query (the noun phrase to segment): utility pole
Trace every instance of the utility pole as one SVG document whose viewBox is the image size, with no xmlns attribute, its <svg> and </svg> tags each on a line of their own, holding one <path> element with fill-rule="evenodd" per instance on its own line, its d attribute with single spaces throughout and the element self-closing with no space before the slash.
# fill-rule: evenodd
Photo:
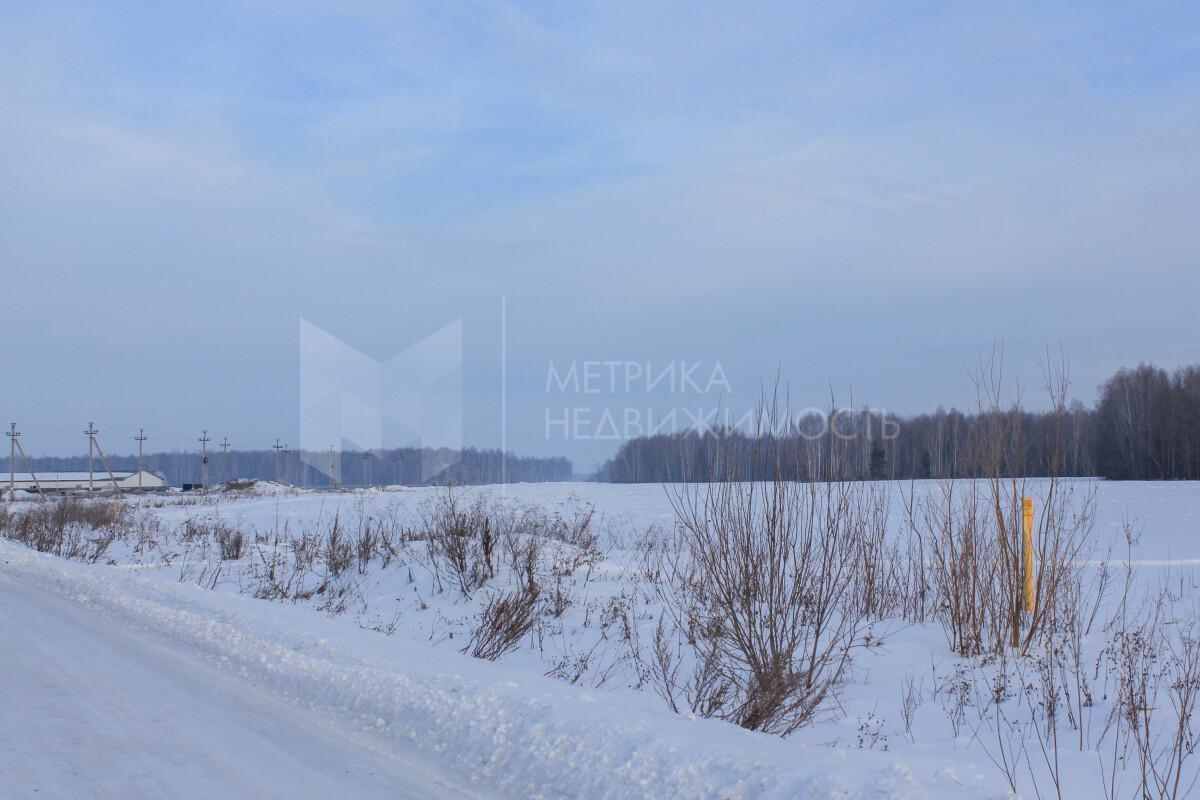
<svg viewBox="0 0 1200 800">
<path fill-rule="evenodd" d="M 329 449 L 331 482 L 334 489 L 338 488 L 339 482 L 335 465 L 335 450 L 332 444 Z"/>
<path fill-rule="evenodd" d="M 201 443 L 202 447 L 201 477 L 202 491 L 206 491 L 207 481 L 207 463 L 208 463 L 206 446 L 211 439 L 207 434 L 207 429 L 202 429 L 202 436 L 196 440 Z"/>
<path fill-rule="evenodd" d="M 139 428 L 139 434 L 134 438 L 138 443 L 138 487 L 140 491 L 143 487 L 143 480 L 142 476 L 143 468 L 143 443 L 148 437 L 144 436 L 144 428 Z"/>
<path fill-rule="evenodd" d="M 118 496 L 120 493 L 120 487 L 110 466 L 99 442 L 95 435 L 96 431 L 92 437 L 96 453 L 99 456 L 115 492 Z"/>
<path fill-rule="evenodd" d="M 228 457 L 228 453 L 230 446 L 227 436 L 225 436 L 221 445 L 223 452 L 223 481 L 227 483 L 229 480 Z"/>
<path fill-rule="evenodd" d="M 289 467 L 290 463 L 290 447 L 286 442 L 283 447 L 284 480 L 284 484 L 290 485 L 290 471 Z"/>
<path fill-rule="evenodd" d="M 95 437 L 98 432 L 95 428 L 93 422 L 89 422 L 88 429 L 84 432 L 88 436 L 89 444 L 88 466 L 89 480 L 89 492 L 94 491 L 94 477 L 93 456 L 95 448 Z"/>
<path fill-rule="evenodd" d="M 275 451 L 274 456 L 275 478 L 275 482 L 279 484 L 280 478 L 280 452 L 283 448 L 278 438 L 277 438 L 272 448 Z"/>
<path fill-rule="evenodd" d="M 369 451 L 364 451 L 363 455 L 366 486 L 368 488 L 372 487 L 371 472 L 371 455 Z"/>
<path fill-rule="evenodd" d="M 392 456 L 393 470 L 393 485 L 400 485 L 399 474 L 399 470 L 400 456 L 396 454 Z"/>
<path fill-rule="evenodd" d="M 19 441 L 20 433 L 16 430 L 15 422 L 10 424 L 10 431 L 6 433 L 11 439 L 10 450 L 13 451 L 10 457 L 15 462 L 15 452 L 20 452 L 36 490 L 40 500 L 46 497 L 45 493 L 38 479 L 31 462 Z M 15 467 L 10 462 L 10 501 L 15 500 Z"/>
<path fill-rule="evenodd" d="M 17 438 L 21 435 L 17 432 L 15 421 L 10 424 L 10 430 L 7 434 L 10 438 L 10 487 L 9 502 L 15 501 L 15 462 Z"/>
</svg>

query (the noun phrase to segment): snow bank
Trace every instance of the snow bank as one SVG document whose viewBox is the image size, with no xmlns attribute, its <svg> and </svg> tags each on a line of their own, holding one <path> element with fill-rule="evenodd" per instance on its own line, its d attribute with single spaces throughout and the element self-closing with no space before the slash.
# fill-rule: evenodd
<svg viewBox="0 0 1200 800">
<path fill-rule="evenodd" d="M 591 691 L 452 652 L 353 629 L 305 609 L 285 607 L 119 570 L 64 561 L 0 540 L 0 559 L 7 574 L 93 607 L 123 623 L 152 631 L 227 671 L 237 674 L 358 735 L 367 730 L 384 745 L 424 754 L 431 764 L 467 778 L 485 794 L 516 797 L 849 798 L 1006 797 L 1001 787 L 985 788 L 982 774 L 963 779 L 957 772 L 975 772 L 968 763 L 956 771 L 939 758 L 923 759 L 916 765 L 901 763 L 887 753 L 818 747 L 748 732 L 716 720 L 689 719 L 647 707 L 643 698 L 624 690 Z"/>
</svg>

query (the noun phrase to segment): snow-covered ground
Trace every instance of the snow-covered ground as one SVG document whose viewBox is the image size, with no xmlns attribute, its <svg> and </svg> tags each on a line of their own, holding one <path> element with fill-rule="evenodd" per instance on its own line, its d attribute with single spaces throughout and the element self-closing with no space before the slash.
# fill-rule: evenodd
<svg viewBox="0 0 1200 800">
<path fill-rule="evenodd" d="M 95 564 L 60 559 L 2 540 L 0 653 L 1 783 L 60 796 L 153 796 L 165 782 L 187 781 L 197 796 L 301 796 L 288 788 L 339 785 L 346 796 L 666 797 L 1012 797 L 1055 796 L 1054 773 L 1064 797 L 1104 797 L 1105 786 L 1129 797 L 1134 766 L 1100 750 L 1115 684 L 1102 659 L 1113 638 L 1098 624 L 1086 642 L 1088 699 L 1073 716 L 1059 715 L 1057 765 L 1048 765 L 1035 711 L 1022 724 L 1023 704 L 1036 707 L 1038 661 L 1017 659 L 999 674 L 994 660 L 958 657 L 937 621 L 877 620 L 842 691 L 787 739 L 670 708 L 647 666 L 662 608 L 646 570 L 646 553 L 673 530 L 676 520 L 667 490 L 658 485 L 542 484 L 470 489 L 456 501 L 465 509 L 480 496 L 510 512 L 499 568 L 465 590 L 422 536 L 446 495 L 437 488 L 314 493 L 271 486 L 258 492 L 128 499 L 130 533 L 110 542 Z M 1078 483 L 1081 493 L 1095 488 L 1096 518 L 1086 570 L 1125 556 L 1127 530 L 1141 531 L 1132 553 L 1134 594 L 1170 599 L 1162 623 L 1194 622 L 1194 568 L 1200 564 L 1200 484 Z M 469 656 L 485 607 L 520 582 L 518 564 L 533 537 L 540 590 L 536 619 L 514 648 L 491 661 Z M 899 535 L 904 492 L 933 493 L 933 485 L 893 485 L 889 530 Z M 1002 677 L 1012 702 L 991 706 L 981 697 Z M 1198 767 L 1185 761 L 1185 784 Z M 1115 762 L 1118 779 L 1101 780 Z"/>
<path fill-rule="evenodd" d="M 47 590 L 45 571 L 32 579 L 12 562 L 0 577 L 0 754 L 0 793 L 5 797 L 158 799 L 162 798 L 267 797 L 455 798 L 476 796 L 452 785 L 451 773 L 429 771 L 408 747 L 381 748 L 349 726 L 337 731 L 321 715 L 285 701 L 243 673 L 223 669 L 164 635 L 149 620 L 119 619 L 100 613 L 81 591 L 86 584 L 71 584 L 61 576 L 52 588 L 77 590 L 75 594 Z"/>
</svg>

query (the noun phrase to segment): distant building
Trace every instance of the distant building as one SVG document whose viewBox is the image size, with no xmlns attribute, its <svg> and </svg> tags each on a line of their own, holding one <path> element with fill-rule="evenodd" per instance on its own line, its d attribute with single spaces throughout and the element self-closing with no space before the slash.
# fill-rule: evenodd
<svg viewBox="0 0 1200 800">
<path fill-rule="evenodd" d="M 33 473 L 15 473 L 14 489 L 36 492 L 39 484 L 43 492 L 64 492 L 87 491 L 89 487 L 89 472 L 53 472 L 47 471 Z M 139 471 L 114 471 L 111 478 L 107 471 L 93 472 L 92 485 L 96 491 L 112 490 L 114 479 L 120 490 L 137 489 L 139 485 Z M 140 474 L 142 488 L 161 488 L 167 485 L 164 478 L 153 472 L 142 470 Z M 0 491 L 8 491 L 11 476 L 7 473 L 0 473 Z"/>
</svg>

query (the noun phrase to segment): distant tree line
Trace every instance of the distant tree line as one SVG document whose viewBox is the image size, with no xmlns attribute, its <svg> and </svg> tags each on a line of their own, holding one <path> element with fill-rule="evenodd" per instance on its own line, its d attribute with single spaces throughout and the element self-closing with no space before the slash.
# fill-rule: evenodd
<svg viewBox="0 0 1200 800">
<path fill-rule="evenodd" d="M 707 481 L 733 475 L 748 479 L 769 479 L 778 470 L 802 480 L 973 478 L 990 474 L 997 456 L 1006 475 L 1096 476 L 1126 480 L 1200 480 L 1200 364 L 1170 371 L 1144 364 L 1118 371 L 1100 387 L 1096 407 L 1066 401 L 1065 390 L 1055 395 L 1052 409 L 1040 413 L 1014 406 L 1002 407 L 992 392 L 972 412 L 939 409 L 934 412 L 906 418 L 863 410 L 835 409 L 825 415 L 809 415 L 780 429 L 773 424 L 760 433 L 724 428 L 644 436 L 627 441 L 601 469 L 598 478 L 612 482 Z M 986 444 L 1001 426 L 1009 445 L 1000 457 Z M 790 447 L 762 447 L 763 437 L 788 437 Z"/>
<path fill-rule="evenodd" d="M 500 450 L 411 448 L 369 451 L 344 451 L 334 456 L 341 486 L 371 485 L 397 484 L 406 485 L 441 484 L 468 485 L 488 483 L 566 481 L 572 478 L 572 462 L 562 457 L 542 458 L 522 457 L 509 454 L 504 459 Z M 329 453 L 264 450 L 230 450 L 228 454 L 228 475 L 230 479 L 285 480 L 299 486 L 328 487 L 332 482 L 326 473 L 331 461 Z M 162 475 L 170 485 L 199 484 L 202 478 L 202 458 L 200 452 L 174 452 L 145 454 L 142 467 Z M 39 457 L 31 459 L 35 472 L 44 474 L 84 471 L 88 468 L 87 456 Z M 210 484 L 222 482 L 226 474 L 226 456 L 219 450 L 208 452 L 207 479 Z M 131 471 L 137 468 L 137 456 L 109 455 L 106 461 L 114 471 Z M 98 473 L 104 469 L 97 457 L 93 466 Z M 27 471 L 18 457 L 17 471 Z M 8 458 L 3 458 L 3 471 L 8 472 Z"/>
<path fill-rule="evenodd" d="M 1096 444 L 1096 462 L 1100 474 L 1114 479 L 1200 479 L 1200 365 L 1187 366 L 1168 373 L 1162 369 L 1143 364 L 1133 369 L 1121 369 L 1103 385 L 1095 414 Z"/>
</svg>

